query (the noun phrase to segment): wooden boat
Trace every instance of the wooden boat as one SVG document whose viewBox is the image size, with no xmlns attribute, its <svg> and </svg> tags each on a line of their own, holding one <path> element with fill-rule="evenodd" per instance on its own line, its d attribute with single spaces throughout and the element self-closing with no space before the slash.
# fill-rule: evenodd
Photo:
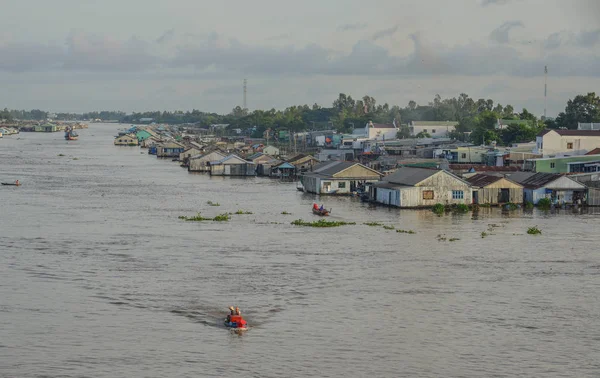
<svg viewBox="0 0 600 378">
<path fill-rule="evenodd" d="M 1 183 L 1 185 L 10 186 L 19 186 L 22 184 L 18 183 Z"/>
<path fill-rule="evenodd" d="M 325 209 L 321 210 L 315 209 L 313 206 L 312 210 L 314 214 L 321 216 L 328 216 L 331 211 L 331 209 L 329 210 Z"/>
</svg>

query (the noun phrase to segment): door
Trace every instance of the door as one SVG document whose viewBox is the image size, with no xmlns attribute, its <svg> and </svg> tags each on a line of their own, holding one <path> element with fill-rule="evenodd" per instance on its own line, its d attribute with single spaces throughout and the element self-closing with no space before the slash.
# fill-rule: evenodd
<svg viewBox="0 0 600 378">
<path fill-rule="evenodd" d="M 473 202 L 474 204 L 478 204 L 479 203 L 478 196 L 478 191 L 473 191 L 472 196 L 473 194 Z"/>
<path fill-rule="evenodd" d="M 500 189 L 498 202 L 501 203 L 506 203 L 510 202 L 510 190 L 508 189 Z"/>
</svg>

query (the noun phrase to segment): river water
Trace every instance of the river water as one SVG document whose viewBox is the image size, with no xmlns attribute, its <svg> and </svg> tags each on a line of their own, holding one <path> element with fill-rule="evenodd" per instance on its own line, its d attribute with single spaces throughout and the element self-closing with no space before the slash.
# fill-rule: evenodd
<svg viewBox="0 0 600 378">
<path fill-rule="evenodd" d="M 112 141 L 118 125 L 91 124 L 88 130 L 79 130 L 80 141 L 64 141 L 61 133 L 25 133 L 0 139 L 0 182 L 21 180 L 22 187 L 0 187 L 0 377 L 540 377 L 594 377 L 600 373 L 600 262 L 599 245 L 600 213 L 590 210 L 568 210 L 551 213 L 518 211 L 508 214 L 486 208 L 478 214 L 435 216 L 430 212 L 373 207 L 349 198 L 319 198 L 296 191 L 295 185 L 262 178 L 217 178 L 189 173 L 170 160 L 161 160 L 136 147 L 114 147 Z M 357 221 L 356 225 L 325 229 L 291 226 L 293 219 L 315 220 L 309 208 L 316 199 L 333 209 L 331 220 Z M 220 325 L 229 305 L 239 306 L 252 327 L 247 333 L 237 336 Z M 254 214 L 234 215 L 230 222 L 186 222 L 177 218 L 182 215 L 215 214 L 245 210 Z M 373 220 L 417 233 L 407 234 L 362 224 Z M 543 235 L 527 235 L 526 228 L 537 224 Z"/>
</svg>

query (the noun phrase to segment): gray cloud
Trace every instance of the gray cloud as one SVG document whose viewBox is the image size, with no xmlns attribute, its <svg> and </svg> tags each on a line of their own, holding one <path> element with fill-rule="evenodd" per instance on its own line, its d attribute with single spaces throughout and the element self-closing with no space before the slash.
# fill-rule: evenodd
<svg viewBox="0 0 600 378">
<path fill-rule="evenodd" d="M 339 31 L 354 31 L 361 30 L 365 29 L 368 25 L 365 23 L 354 23 L 350 24 L 347 24 L 341 25 L 336 29 Z"/>
<path fill-rule="evenodd" d="M 45 70 L 52 68 L 56 68 L 61 65 L 62 59 L 64 55 L 63 49 L 59 46 L 54 45 L 32 44 L 25 44 L 10 43 L 6 44 L 0 44 L 0 70 L 12 72 L 27 72 Z"/>
<path fill-rule="evenodd" d="M 576 42 L 578 46 L 585 47 L 593 47 L 600 42 L 600 28 L 595 30 L 589 31 L 584 31 L 580 33 L 580 34 L 576 36 Z"/>
<path fill-rule="evenodd" d="M 553 54 L 533 58 L 524 56 L 520 50 L 508 44 L 492 45 L 475 43 L 453 46 L 440 46 L 429 44 L 417 33 L 409 36 L 413 43 L 413 50 L 398 56 L 371 40 L 357 41 L 349 53 L 344 54 L 315 44 L 300 47 L 286 46 L 282 47 L 249 45 L 214 33 L 203 36 L 178 36 L 169 31 L 162 35 L 169 38 L 147 42 L 133 37 L 123 42 L 82 32 L 71 32 L 66 41 L 66 49 L 55 46 L 33 45 L 0 45 L 0 71 L 19 72 L 53 71 L 72 74 L 87 73 L 103 80 L 130 78 L 141 80 L 148 77 L 154 80 L 171 79 L 205 79 L 226 78 L 235 75 L 241 78 L 251 75 L 258 77 L 305 77 L 319 75 L 337 76 L 348 75 L 372 77 L 395 75 L 419 76 L 436 75 L 448 75 L 477 76 L 502 74 L 521 77 L 532 77 L 542 75 L 544 65 L 549 65 L 553 76 L 600 76 L 600 65 L 594 64 L 600 59 L 596 50 L 588 49 L 576 55 L 564 53 L 555 48 Z M 563 35 L 557 35 L 547 39 L 557 45 Z M 586 36 L 585 43 L 598 43 L 592 38 Z M 221 92 L 226 89 L 207 89 Z"/>
<path fill-rule="evenodd" d="M 173 40 L 173 39 L 175 35 L 175 30 L 173 29 L 169 29 L 171 30 L 168 30 L 160 36 L 160 37 L 156 39 L 156 43 L 160 44 L 167 43 Z"/>
<path fill-rule="evenodd" d="M 520 21 L 507 21 L 491 32 L 489 37 L 493 41 L 499 43 L 504 44 L 508 43 L 510 39 L 509 34 L 510 30 L 516 27 L 524 27 L 523 23 Z"/>
<path fill-rule="evenodd" d="M 590 48 L 600 44 L 600 28 L 593 30 L 585 30 L 578 33 L 568 32 L 555 32 L 548 36 L 544 42 L 544 47 L 547 49 L 553 50 L 565 45 L 583 48 Z"/>
<path fill-rule="evenodd" d="M 373 34 L 374 35 L 370 38 L 374 41 L 387 37 L 394 35 L 398 30 L 400 25 L 396 25 L 396 26 L 381 30 L 380 30 Z"/>
<path fill-rule="evenodd" d="M 481 5 L 485 7 L 485 6 L 494 5 L 503 5 L 507 4 L 512 0 L 482 0 Z"/>
<path fill-rule="evenodd" d="M 547 49 L 556 49 L 560 47 L 563 42 L 563 38 L 561 33 L 559 32 L 555 32 L 557 33 L 552 33 L 544 42 L 544 47 Z"/>
</svg>

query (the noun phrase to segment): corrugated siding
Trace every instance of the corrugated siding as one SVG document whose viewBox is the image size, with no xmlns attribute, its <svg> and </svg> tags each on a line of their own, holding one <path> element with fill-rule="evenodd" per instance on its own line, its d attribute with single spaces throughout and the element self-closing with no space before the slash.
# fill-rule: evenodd
<svg viewBox="0 0 600 378">
<path fill-rule="evenodd" d="M 600 206 L 600 189 L 596 188 L 588 188 L 588 192 L 587 201 L 588 206 Z"/>
<path fill-rule="evenodd" d="M 384 188 L 377 188 L 377 195 L 376 202 L 387 205 L 395 206 L 400 207 L 400 191 L 392 189 Z"/>
<path fill-rule="evenodd" d="M 334 175 L 334 177 L 338 177 L 365 178 L 370 178 L 374 179 L 379 178 L 379 174 L 363 167 L 359 165 L 355 165 Z"/>
<path fill-rule="evenodd" d="M 517 189 L 522 190 L 523 187 L 521 185 L 517 184 L 505 179 L 506 178 L 503 178 L 493 183 L 486 186 L 485 185 L 485 189 L 497 188 L 508 189 Z"/>
<path fill-rule="evenodd" d="M 478 190 L 478 204 L 498 204 L 498 201 L 501 189 L 499 188 L 487 188 Z M 517 189 L 509 189 L 509 201 L 516 204 L 523 203 L 523 191 L 522 187 Z"/>
</svg>

